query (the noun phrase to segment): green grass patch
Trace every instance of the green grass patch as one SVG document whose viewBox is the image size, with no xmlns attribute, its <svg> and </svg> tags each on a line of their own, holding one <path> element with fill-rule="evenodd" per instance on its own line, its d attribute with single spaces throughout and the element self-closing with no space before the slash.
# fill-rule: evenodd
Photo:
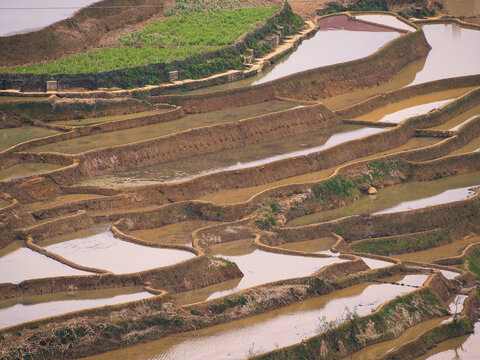
<svg viewBox="0 0 480 360">
<path fill-rule="evenodd" d="M 191 13 L 153 23 L 141 31 L 128 34 L 120 39 L 120 47 L 100 49 L 57 61 L 34 65 L 19 66 L 7 70 L 11 72 L 18 73 L 76 74 L 81 73 L 96 73 L 114 70 L 139 67 L 151 64 L 163 63 L 191 58 L 196 68 L 193 72 L 187 68 L 187 75 L 195 78 L 208 76 L 212 73 L 223 70 L 226 65 L 231 68 L 238 68 L 242 66 L 242 59 L 236 59 L 232 67 L 231 60 L 227 65 L 222 56 L 213 59 L 199 68 L 195 56 L 218 50 L 227 45 L 231 44 L 244 33 L 253 30 L 257 24 L 274 14 L 279 8 L 256 7 L 227 10 L 217 10 L 205 13 Z"/>
<path fill-rule="evenodd" d="M 16 67 L 9 70 L 10 72 L 25 73 L 37 73 L 64 74 L 87 73 L 95 73 L 120 69 L 137 67 L 155 63 L 160 63 L 183 59 L 209 51 L 217 50 L 221 47 L 207 46 L 186 46 L 174 48 L 144 47 L 133 47 L 105 48 L 80 55 L 53 62 L 35 65 L 29 65 Z"/>
<path fill-rule="evenodd" d="M 352 180 L 349 180 L 343 177 L 337 177 L 315 185 L 313 188 L 313 191 L 316 198 L 325 201 L 329 201 L 335 198 L 345 199 L 348 197 L 354 196 L 354 197 L 358 196 L 359 192 Z"/>
<path fill-rule="evenodd" d="M 466 257 L 466 260 L 468 264 L 468 270 L 470 271 L 479 277 L 480 277 L 480 250 L 476 248 L 472 248 L 468 253 Z"/>
<path fill-rule="evenodd" d="M 120 44 L 129 46 L 136 45 L 148 46 L 159 45 L 167 47 L 173 47 L 194 45 L 219 46 L 232 44 L 234 40 L 241 36 L 242 34 L 254 29 L 255 25 L 274 14 L 279 8 L 255 7 L 257 8 L 244 8 L 229 10 L 220 10 L 204 13 L 192 13 L 178 17 L 168 18 L 163 21 L 156 22 L 149 25 L 141 31 L 128 34 L 120 39 Z"/>
<path fill-rule="evenodd" d="M 400 254 L 418 251 L 435 247 L 442 245 L 447 241 L 450 241 L 447 230 L 442 229 L 436 229 L 431 231 L 422 233 L 399 236 L 393 236 L 385 238 L 360 240 L 351 244 L 352 249 L 358 252 L 382 255 Z"/>
</svg>

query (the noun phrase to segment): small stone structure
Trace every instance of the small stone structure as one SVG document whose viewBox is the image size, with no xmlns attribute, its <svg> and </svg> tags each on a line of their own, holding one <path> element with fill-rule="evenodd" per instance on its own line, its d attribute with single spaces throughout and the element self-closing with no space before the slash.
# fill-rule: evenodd
<svg viewBox="0 0 480 360">
<path fill-rule="evenodd" d="M 53 80 L 48 80 L 50 81 L 46 81 L 46 91 L 57 91 L 58 87 L 58 85 L 57 81 Z"/>
<path fill-rule="evenodd" d="M 171 71 L 168 73 L 169 81 L 172 82 L 178 81 L 179 78 L 178 71 Z"/>
</svg>

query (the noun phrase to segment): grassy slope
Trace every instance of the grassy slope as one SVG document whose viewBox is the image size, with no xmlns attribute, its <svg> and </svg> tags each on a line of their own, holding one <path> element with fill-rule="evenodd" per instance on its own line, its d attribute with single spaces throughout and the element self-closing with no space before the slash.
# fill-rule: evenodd
<svg viewBox="0 0 480 360">
<path fill-rule="evenodd" d="M 253 29 L 256 25 L 274 13 L 278 8 L 255 7 L 230 10 L 217 10 L 206 13 L 190 13 L 151 24 L 142 31 L 121 38 L 120 43 L 130 46 L 115 48 L 107 48 L 49 63 L 16 67 L 9 70 L 10 72 L 31 73 L 49 73 L 53 74 L 66 73 L 92 73 L 140 66 L 148 64 L 166 62 L 183 59 L 190 56 L 218 49 L 222 46 L 230 44 L 242 34 Z"/>
</svg>

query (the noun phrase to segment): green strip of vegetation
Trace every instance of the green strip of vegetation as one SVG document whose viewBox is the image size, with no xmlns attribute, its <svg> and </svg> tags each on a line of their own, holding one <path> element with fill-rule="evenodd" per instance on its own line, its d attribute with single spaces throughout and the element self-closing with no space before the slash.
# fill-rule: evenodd
<svg viewBox="0 0 480 360">
<path fill-rule="evenodd" d="M 273 14 L 278 8 L 255 7 L 230 10 L 221 10 L 205 13 L 190 13 L 151 24 L 141 31 L 130 34 L 121 38 L 120 43 L 128 46 L 112 48 L 105 48 L 65 59 L 42 64 L 14 67 L 8 72 L 23 73 L 75 74 L 80 73 L 96 73 L 119 69 L 132 68 L 157 63 L 162 63 L 185 59 L 197 55 L 218 50 L 223 46 L 231 44 L 242 34 L 251 30 L 259 23 Z M 209 67 L 219 68 L 220 60 L 216 60 Z M 206 72 L 199 71 L 200 76 Z"/>
<path fill-rule="evenodd" d="M 173 47 L 195 45 L 219 46 L 232 44 L 234 40 L 238 38 L 243 34 L 253 29 L 255 25 L 274 14 L 278 9 L 278 7 L 267 8 L 265 7 L 259 7 L 255 8 L 243 8 L 231 10 L 220 10 L 204 13 L 194 13 L 177 17 L 168 18 L 163 21 L 156 22 L 149 25 L 141 31 L 131 33 L 122 37 L 120 43 L 127 46 L 142 45 L 151 46 L 158 45 L 168 47 Z"/>
<path fill-rule="evenodd" d="M 468 253 L 466 257 L 466 260 L 468 264 L 468 270 L 470 271 L 479 277 L 480 277 L 480 250 L 476 248 L 472 248 Z"/>
<path fill-rule="evenodd" d="M 418 251 L 443 245 L 446 241 L 450 241 L 450 239 L 447 231 L 443 229 L 436 229 L 431 231 L 422 233 L 399 236 L 394 236 L 385 238 L 361 240 L 350 245 L 352 249 L 358 252 L 382 255 L 400 254 Z"/>
</svg>

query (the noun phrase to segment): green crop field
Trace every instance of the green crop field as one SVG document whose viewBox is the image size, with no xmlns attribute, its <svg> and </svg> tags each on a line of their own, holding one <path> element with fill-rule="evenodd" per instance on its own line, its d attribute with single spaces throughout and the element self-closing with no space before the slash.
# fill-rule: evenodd
<svg viewBox="0 0 480 360">
<path fill-rule="evenodd" d="M 144 30 L 121 37 L 119 47 L 102 49 L 56 61 L 35 65 L 20 66 L 8 69 L 8 72 L 25 73 L 44 73 L 57 74 L 94 73 L 141 66 L 149 64 L 166 62 L 182 59 L 203 53 L 216 50 L 226 45 L 232 44 L 242 34 L 251 30 L 258 24 L 276 12 L 278 7 L 256 7 L 225 10 L 215 10 L 203 13 L 189 12 L 173 17 L 168 17 L 162 21 L 149 24 Z"/>
</svg>

